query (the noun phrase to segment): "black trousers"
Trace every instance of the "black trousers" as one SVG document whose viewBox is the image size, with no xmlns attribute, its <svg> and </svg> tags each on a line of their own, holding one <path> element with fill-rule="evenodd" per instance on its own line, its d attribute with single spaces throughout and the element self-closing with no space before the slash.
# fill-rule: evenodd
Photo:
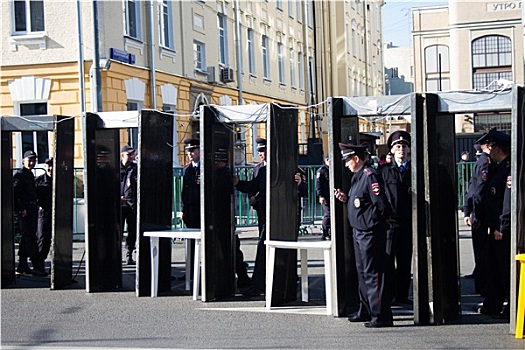
<svg viewBox="0 0 525 350">
<path fill-rule="evenodd" d="M 371 231 L 364 231 L 353 228 L 354 238 L 354 244 L 356 260 L 356 268 L 358 273 L 360 305 L 358 315 L 362 317 L 370 317 L 372 322 L 391 322 L 393 318 L 390 306 L 391 297 L 387 291 L 386 274 L 386 227 L 384 228 L 377 228 Z"/>
<path fill-rule="evenodd" d="M 121 237 L 123 237 L 124 225 L 125 221 L 127 224 L 127 232 L 126 245 L 128 252 L 129 257 L 135 249 L 136 240 L 137 238 L 137 214 L 136 209 L 130 208 L 132 207 L 125 205 L 127 206 L 121 206 Z"/>
<path fill-rule="evenodd" d="M 40 208 L 38 213 L 37 238 L 38 253 L 40 261 L 43 267 L 50 251 L 51 244 L 52 238 L 52 224 L 51 213 L 44 210 L 45 209 Z"/>
<path fill-rule="evenodd" d="M 412 247 L 412 224 L 410 220 L 398 220 L 390 222 L 387 234 L 387 252 L 391 285 L 390 289 L 394 297 L 398 300 L 403 300 L 409 298 L 409 293 L 411 281 Z"/>
<path fill-rule="evenodd" d="M 19 224 L 21 236 L 21 241 L 19 247 L 19 260 L 21 264 L 27 264 L 27 259 L 30 258 L 34 266 L 36 265 L 41 268 L 38 256 L 37 231 L 38 225 L 38 217 L 39 207 L 35 204 L 28 204 L 25 217 L 19 216 Z"/>
<path fill-rule="evenodd" d="M 488 263 L 486 255 L 487 253 L 487 245 L 489 241 L 488 226 L 481 224 L 478 228 L 471 228 L 473 250 L 475 266 L 473 271 L 475 286 L 475 292 L 484 296 L 487 288 L 488 276 L 488 268 L 487 263 Z"/>
<path fill-rule="evenodd" d="M 262 291 L 265 291 L 266 267 L 266 248 L 264 242 L 266 238 L 266 218 L 262 211 L 257 211 L 258 218 L 258 222 L 259 236 L 255 260 L 254 271 L 252 277 L 252 282 L 253 286 Z"/>
<path fill-rule="evenodd" d="M 322 232 L 323 237 L 327 237 L 330 236 L 330 208 L 329 204 L 323 204 L 322 207 L 323 212 L 322 223 L 322 228 L 323 234 Z"/>
<path fill-rule="evenodd" d="M 510 301 L 510 247 L 511 243 L 509 235 L 504 235 L 502 240 L 496 241 L 492 231 L 486 242 L 486 265 L 485 265 L 487 273 L 486 294 L 483 304 L 483 311 L 490 313 L 501 313 L 503 304 L 506 299 Z"/>
</svg>

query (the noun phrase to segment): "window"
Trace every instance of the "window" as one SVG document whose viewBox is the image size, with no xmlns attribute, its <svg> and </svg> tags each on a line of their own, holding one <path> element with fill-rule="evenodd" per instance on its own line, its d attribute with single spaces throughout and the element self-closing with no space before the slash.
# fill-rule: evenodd
<svg viewBox="0 0 525 350">
<path fill-rule="evenodd" d="M 450 75 L 449 52 L 449 47 L 442 45 L 433 45 L 426 48 L 424 52 L 425 56 L 425 91 L 445 91 L 450 90 Z"/>
<path fill-rule="evenodd" d="M 39 162 L 43 163 L 46 158 L 49 158 L 49 148 L 48 131 L 21 131 L 22 149 L 21 156 L 25 151 L 32 150 L 37 153 Z M 47 102 L 42 102 L 40 103 L 20 103 L 20 116 L 39 115 L 47 115 Z"/>
<path fill-rule="evenodd" d="M 313 18 L 313 3 L 315 3 L 311 0 L 304 0 L 308 2 L 307 5 L 307 9 L 308 13 L 307 13 L 308 27 L 313 28 L 314 21 Z"/>
<path fill-rule="evenodd" d="M 302 23 L 302 0 L 297 0 L 296 4 L 297 6 L 297 21 L 300 23 Z"/>
<path fill-rule="evenodd" d="M 512 44 L 510 39 L 503 36 L 496 35 L 492 36 L 487 36 L 477 39 L 472 42 L 473 89 L 483 89 L 487 88 L 495 81 L 499 79 L 505 79 L 513 82 L 512 67 Z"/>
<path fill-rule="evenodd" d="M 282 0 L 276 0 L 276 7 L 277 9 L 282 11 L 283 7 Z"/>
<path fill-rule="evenodd" d="M 295 87 L 295 54 L 293 49 L 290 49 L 289 55 L 290 65 L 290 85 L 293 87 Z"/>
<path fill-rule="evenodd" d="M 293 18 L 293 12 L 294 4 L 294 0 L 288 0 L 288 11 L 289 17 Z"/>
<path fill-rule="evenodd" d="M 44 2 L 35 0 L 14 0 L 14 32 L 18 34 L 23 34 L 37 32 L 41 32 L 45 30 L 44 13 Z"/>
<path fill-rule="evenodd" d="M 281 84 L 285 84 L 284 69 L 284 62 L 283 45 L 282 43 L 278 43 L 277 47 L 278 51 L 278 63 L 279 83 Z"/>
<path fill-rule="evenodd" d="M 510 134 L 512 126 L 511 119 L 511 115 L 508 113 L 498 113 L 494 114 L 474 114 L 474 132 L 480 132 L 478 133 L 486 132 L 495 127 L 500 131 L 505 132 Z"/>
<path fill-rule="evenodd" d="M 263 77 L 266 79 L 270 79 L 270 67 L 268 47 L 268 38 L 265 34 L 262 37 L 262 47 L 263 67 Z"/>
<path fill-rule="evenodd" d="M 298 54 L 298 75 L 299 85 L 299 89 L 304 90 L 304 74 L 303 59 L 303 55 L 300 51 Z"/>
<path fill-rule="evenodd" d="M 255 62 L 254 41 L 254 33 L 253 29 L 248 28 L 247 32 L 248 48 L 248 54 L 249 72 L 251 75 L 255 75 Z"/>
<path fill-rule="evenodd" d="M 195 69 L 198 70 L 202 71 L 206 71 L 205 50 L 205 44 L 202 43 L 197 41 L 194 41 L 193 45 L 194 49 L 194 59 Z"/>
<path fill-rule="evenodd" d="M 173 21 L 171 5 L 171 1 L 164 0 L 159 4 L 160 24 L 161 45 L 165 47 L 170 49 L 174 49 L 173 34 Z"/>
<path fill-rule="evenodd" d="M 136 39 L 141 39 L 140 20 L 140 0 L 125 0 L 125 13 L 126 35 Z"/>
<path fill-rule="evenodd" d="M 351 39 L 351 43 L 352 49 L 351 47 L 352 55 L 355 57 L 357 57 L 357 43 L 356 30 L 354 26 L 354 24 L 352 24 Z"/>
<path fill-rule="evenodd" d="M 218 18 L 219 46 L 219 63 L 224 65 L 228 65 L 228 51 L 227 40 L 227 17 L 222 14 L 218 14 Z"/>
</svg>

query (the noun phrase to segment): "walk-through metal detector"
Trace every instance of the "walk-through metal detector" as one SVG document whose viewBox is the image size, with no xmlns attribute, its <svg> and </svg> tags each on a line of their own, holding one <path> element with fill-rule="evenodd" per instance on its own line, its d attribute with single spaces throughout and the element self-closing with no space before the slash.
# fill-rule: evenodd
<svg viewBox="0 0 525 350">
<path fill-rule="evenodd" d="M 425 95 L 416 93 L 400 96 L 334 98 L 330 99 L 329 120 L 329 149 L 332 162 L 330 183 L 333 188 L 340 188 L 349 182 L 347 173 L 340 161 L 341 157 L 337 142 L 359 143 L 357 128 L 357 117 L 411 115 L 411 137 L 413 224 L 413 247 L 414 324 L 441 324 L 461 317 L 459 276 L 458 241 L 455 177 L 455 114 L 467 113 L 510 112 L 512 120 L 512 202 L 511 291 L 517 291 L 517 265 L 514 259 L 515 254 L 525 251 L 524 202 L 524 142 L 523 87 L 514 86 L 511 90 L 492 92 L 443 92 Z M 354 258 L 344 240 L 349 233 L 340 219 L 346 215 L 346 209 L 331 195 L 332 221 L 335 258 L 335 315 L 345 316 L 348 297 L 348 273 L 342 268 L 349 257 Z M 516 293 L 511 295 L 511 333 L 515 327 Z"/>
<path fill-rule="evenodd" d="M 84 156 L 85 168 L 84 181 L 87 212 L 86 219 L 86 292 L 112 291 L 122 286 L 122 255 L 120 232 L 120 192 L 119 188 L 120 150 L 119 129 L 138 128 L 138 153 L 137 234 L 137 243 L 136 292 L 137 296 L 149 296 L 151 292 L 150 279 L 151 275 L 150 244 L 149 238 L 143 236 L 144 231 L 151 231 L 171 229 L 173 175 L 172 165 L 173 115 L 153 110 L 140 110 L 142 111 L 86 113 L 83 118 L 84 134 Z M 159 244 L 159 292 L 169 291 L 171 287 L 171 240 L 161 238 Z"/>
<path fill-rule="evenodd" d="M 13 211 L 13 172 L 12 168 L 13 132 L 32 131 L 54 132 L 53 196 L 52 239 L 50 289 L 60 289 L 72 283 L 73 192 L 74 125 L 74 117 L 56 116 L 0 116 L 1 143 L 0 147 L 1 159 L 1 173 L 0 210 L 2 214 L 1 223 L 2 263 L 2 287 L 14 284 L 16 280 L 15 275 L 15 264 Z"/>
<path fill-rule="evenodd" d="M 273 104 L 267 105 L 219 106 L 203 106 L 201 112 L 201 156 L 204 160 L 203 182 L 201 184 L 202 215 L 203 239 L 203 249 L 202 300 L 207 301 L 229 297 L 234 293 L 234 229 L 233 225 L 234 217 L 233 198 L 225 193 L 221 172 L 215 165 L 214 157 L 218 149 L 226 148 L 231 165 L 233 154 L 233 124 L 244 124 L 258 122 L 266 122 L 267 153 L 268 157 L 266 210 L 267 220 L 267 234 L 266 239 L 296 241 L 298 237 L 298 229 L 296 220 L 290 220 L 297 216 L 297 185 L 294 180 L 298 165 L 298 137 L 296 132 L 298 125 L 296 107 L 283 107 Z M 272 307 L 297 300 L 297 250 L 277 250 L 272 302 Z M 217 196 L 224 198 L 220 201 Z M 226 216 L 227 220 L 220 216 Z"/>
</svg>

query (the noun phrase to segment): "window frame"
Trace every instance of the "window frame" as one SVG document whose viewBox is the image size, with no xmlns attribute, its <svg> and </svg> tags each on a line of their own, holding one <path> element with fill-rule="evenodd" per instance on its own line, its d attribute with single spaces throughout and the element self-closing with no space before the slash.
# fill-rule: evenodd
<svg viewBox="0 0 525 350">
<path fill-rule="evenodd" d="M 219 53 L 218 57 L 219 59 L 219 63 L 227 67 L 229 63 L 228 54 L 228 40 L 227 23 L 228 23 L 226 15 L 222 13 L 218 13 L 217 16 L 218 40 L 219 45 L 218 46 Z"/>
<path fill-rule="evenodd" d="M 286 84 L 285 83 L 285 79 L 284 58 L 284 48 L 283 44 L 279 42 L 277 45 L 278 66 L 279 83 L 282 85 Z"/>
<path fill-rule="evenodd" d="M 264 78 L 269 80 L 270 78 L 270 74 L 269 45 L 269 40 L 268 36 L 264 35 L 262 35 L 261 42 L 261 46 L 263 65 L 263 76 Z"/>
<path fill-rule="evenodd" d="M 253 29 L 251 28 L 247 28 L 247 40 L 248 58 L 248 62 L 249 74 L 254 75 L 256 74 L 255 50 L 255 33 Z"/>
<path fill-rule="evenodd" d="M 298 86 L 300 90 L 304 90 L 304 56 L 302 52 L 300 50 L 298 53 L 298 80 L 299 86 Z"/>
<path fill-rule="evenodd" d="M 129 37 L 137 40 L 142 41 L 141 13 L 141 8 L 142 0 L 124 0 L 124 17 L 125 35 Z M 129 6 L 130 2 L 134 4 L 134 10 L 135 11 L 131 12 Z M 135 24 L 133 27 L 131 21 L 130 17 L 130 16 L 134 15 Z M 131 33 L 133 29 L 135 29 L 135 33 Z"/>
<path fill-rule="evenodd" d="M 293 48 L 290 48 L 289 52 L 290 70 L 290 86 L 294 88 L 295 88 L 296 84 L 295 86 L 295 52 Z"/>
<path fill-rule="evenodd" d="M 205 43 L 203 43 L 197 40 L 193 40 L 194 62 L 194 69 L 197 71 L 202 72 L 206 72 L 206 48 Z M 197 55 L 200 55 L 200 60 L 198 59 Z M 200 64 L 197 63 L 200 62 Z"/>
<path fill-rule="evenodd" d="M 471 41 L 472 87 L 474 89 L 482 90 L 489 87 L 494 80 L 505 79 L 510 81 L 514 81 L 513 62 L 513 44 L 512 39 L 507 36 L 501 35 L 486 35 L 475 39 Z M 491 51 L 487 42 L 490 39 L 497 39 L 496 48 L 495 52 Z M 484 49 L 483 52 L 475 53 L 476 49 L 474 46 L 479 42 L 483 42 Z M 497 60 L 497 65 L 487 63 L 489 60 L 488 55 L 495 56 Z M 484 65 L 476 65 L 475 61 L 481 61 L 474 58 L 484 56 Z M 501 62 L 501 55 L 507 56 L 505 62 Z M 507 51 L 504 50 L 506 45 L 508 49 Z"/>
<path fill-rule="evenodd" d="M 160 45 L 165 48 L 172 50 L 174 50 L 173 22 L 172 1 L 166 0 L 161 0 L 158 5 L 159 21 L 159 25 Z"/>
<path fill-rule="evenodd" d="M 33 1 L 29 0 L 15 0 L 11 2 L 12 33 L 15 35 L 28 35 L 36 33 L 41 33 L 45 32 L 45 2 L 42 0 L 37 0 Z M 38 20 L 38 18 L 33 19 L 31 8 L 31 5 L 37 3 L 41 3 L 41 22 L 42 29 L 40 30 L 37 29 L 33 30 L 33 20 Z M 24 20 L 25 30 L 17 30 L 17 8 L 16 3 L 24 3 Z"/>
</svg>

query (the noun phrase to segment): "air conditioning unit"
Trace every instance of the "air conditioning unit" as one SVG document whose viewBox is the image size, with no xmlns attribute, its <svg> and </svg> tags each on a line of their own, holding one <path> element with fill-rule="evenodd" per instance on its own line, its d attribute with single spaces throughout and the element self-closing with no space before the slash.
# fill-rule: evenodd
<svg viewBox="0 0 525 350">
<path fill-rule="evenodd" d="M 234 72 L 232 68 L 222 68 L 221 71 L 221 81 L 224 83 L 234 82 Z"/>
<path fill-rule="evenodd" d="M 210 66 L 208 67 L 207 68 L 207 82 L 210 83 L 215 83 L 217 82 L 216 75 L 216 69 L 214 66 Z"/>
</svg>

